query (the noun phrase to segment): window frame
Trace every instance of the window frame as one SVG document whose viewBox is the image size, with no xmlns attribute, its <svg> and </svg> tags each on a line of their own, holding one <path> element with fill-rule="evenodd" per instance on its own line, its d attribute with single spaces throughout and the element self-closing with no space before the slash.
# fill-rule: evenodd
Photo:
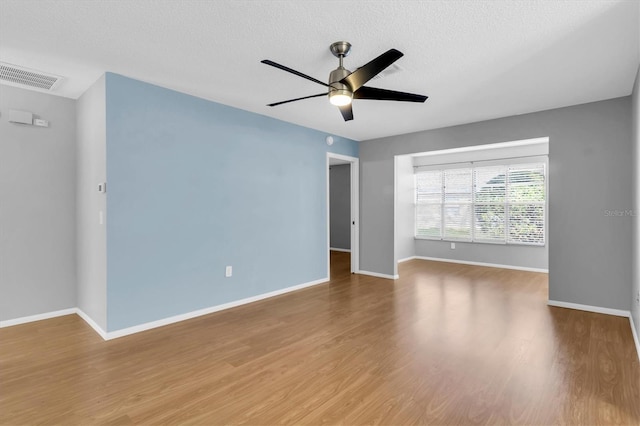
<svg viewBox="0 0 640 426">
<path fill-rule="evenodd" d="M 521 246 L 542 247 L 546 246 L 548 237 L 548 180 L 549 171 L 547 154 L 542 156 L 522 157 L 473 162 L 465 162 L 423 166 L 414 166 L 414 239 L 418 240 L 456 242 L 463 242 L 477 244 L 488 244 Z M 471 188 L 472 196 L 471 207 L 470 239 L 445 237 L 445 222 L 444 171 L 451 169 L 464 169 L 470 167 L 472 176 Z M 440 194 L 441 198 L 440 209 L 440 237 L 418 235 L 418 194 L 417 175 L 427 171 L 441 171 L 443 188 Z M 509 200 L 509 171 L 511 167 L 521 167 L 525 165 L 541 165 L 543 173 L 543 189 L 544 201 L 519 203 Z M 524 242 L 510 240 L 509 208 L 516 205 L 535 205 L 542 206 L 542 215 L 541 219 L 543 228 L 542 243 Z M 476 169 L 494 166 L 502 167 L 505 171 L 505 180 L 504 203 L 476 203 Z M 476 206 L 484 205 L 504 205 L 504 238 L 499 240 L 485 239 L 476 236 Z M 422 205 L 429 205 L 429 203 L 422 203 Z M 439 203 L 430 203 L 434 206 Z"/>
</svg>

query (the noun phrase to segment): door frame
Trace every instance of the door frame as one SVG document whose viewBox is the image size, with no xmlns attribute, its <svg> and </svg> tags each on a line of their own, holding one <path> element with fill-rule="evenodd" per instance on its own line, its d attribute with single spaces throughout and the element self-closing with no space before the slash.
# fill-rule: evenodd
<svg viewBox="0 0 640 426">
<path fill-rule="evenodd" d="M 327 152 L 326 159 L 326 178 L 327 234 L 327 277 L 331 278 L 330 271 L 330 175 L 329 168 L 331 159 L 336 159 L 341 161 L 350 165 L 350 193 L 351 239 L 351 273 L 359 273 L 359 158 L 328 152 Z"/>
</svg>

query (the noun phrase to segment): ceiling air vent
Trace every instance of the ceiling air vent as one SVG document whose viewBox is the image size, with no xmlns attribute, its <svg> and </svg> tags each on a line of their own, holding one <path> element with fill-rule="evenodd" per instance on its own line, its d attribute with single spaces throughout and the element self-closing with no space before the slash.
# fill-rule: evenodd
<svg viewBox="0 0 640 426">
<path fill-rule="evenodd" d="M 51 74 L 38 71 L 7 63 L 0 62 L 0 83 L 4 83 L 20 87 L 35 88 L 49 91 L 53 90 L 62 79 L 62 77 Z"/>
<path fill-rule="evenodd" d="M 392 64 L 375 76 L 371 79 L 380 79 L 396 73 L 402 72 L 404 69 L 398 65 L 394 63 L 395 64 Z"/>
</svg>

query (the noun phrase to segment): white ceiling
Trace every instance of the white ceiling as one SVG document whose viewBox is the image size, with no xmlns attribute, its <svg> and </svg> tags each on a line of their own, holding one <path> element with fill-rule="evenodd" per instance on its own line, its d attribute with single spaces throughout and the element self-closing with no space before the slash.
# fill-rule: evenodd
<svg viewBox="0 0 640 426">
<path fill-rule="evenodd" d="M 211 0 L 59 1 L 0 0 L 0 61 L 66 76 L 56 93 L 76 99 L 104 72 L 110 71 L 325 132 L 361 140 L 488 119 L 629 95 L 638 65 L 639 17 L 637 1 L 488 0 L 446 1 L 387 1 Z M 332 41 L 347 40 L 354 46 L 344 65 L 352 71 L 392 47 L 406 54 L 397 62 L 402 71 L 370 82 L 370 86 L 430 95 L 425 104 L 354 100 L 354 121 L 344 123 L 338 110 L 321 97 L 270 108 L 267 103 L 319 93 L 324 87 L 260 63 L 261 59 L 270 59 L 325 81 L 338 62 L 327 49 Z"/>
</svg>

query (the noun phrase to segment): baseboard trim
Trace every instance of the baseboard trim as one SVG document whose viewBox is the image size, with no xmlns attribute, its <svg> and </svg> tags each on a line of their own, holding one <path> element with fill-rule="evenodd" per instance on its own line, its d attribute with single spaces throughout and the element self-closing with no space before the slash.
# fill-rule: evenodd
<svg viewBox="0 0 640 426">
<path fill-rule="evenodd" d="M 76 308 L 76 314 L 81 318 L 104 340 L 108 340 L 107 335 L 109 334 L 99 326 L 92 318 L 79 308 Z"/>
<path fill-rule="evenodd" d="M 548 300 L 547 304 L 550 306 L 557 307 L 573 309 L 591 312 L 604 314 L 625 317 L 630 317 L 630 311 L 621 310 L 588 305 L 578 304 L 572 303 L 553 300 Z"/>
<path fill-rule="evenodd" d="M 350 252 L 352 251 L 349 249 L 338 248 L 330 247 L 330 251 L 345 252 L 351 253 Z"/>
<path fill-rule="evenodd" d="M 317 280 L 301 284 L 270 292 L 250 297 L 227 303 L 190 312 L 134 326 L 106 333 L 103 339 L 110 340 L 126 336 L 148 330 L 179 322 L 213 313 L 247 304 L 313 286 L 324 283 L 329 281 L 328 277 Z"/>
<path fill-rule="evenodd" d="M 403 259 L 403 261 L 415 259 L 435 261 L 450 263 L 464 264 L 468 265 L 489 267 L 506 269 L 526 271 L 531 272 L 548 273 L 548 269 L 526 267 L 510 265 L 498 264 L 481 262 L 467 261 L 461 260 L 440 258 L 420 256 L 415 256 L 411 258 Z"/>
<path fill-rule="evenodd" d="M 56 317 L 74 314 L 78 311 L 75 307 L 66 309 L 55 311 L 39 314 L 8 320 L 0 321 L 0 328 L 8 327 L 28 323 L 43 320 L 54 318 Z"/>
<path fill-rule="evenodd" d="M 394 280 L 399 279 L 399 275 L 391 275 L 368 271 L 362 270 L 360 270 L 355 273 L 365 275 L 381 278 L 390 279 Z"/>
<path fill-rule="evenodd" d="M 416 256 L 409 256 L 411 257 L 407 257 L 402 259 L 397 260 L 398 263 L 402 263 L 408 261 L 416 259 Z"/>
<path fill-rule="evenodd" d="M 632 315 L 629 315 L 630 324 L 634 341 L 635 343 L 636 351 L 638 356 L 639 362 L 640 360 L 640 341 L 635 327 L 634 320 Z"/>
</svg>

